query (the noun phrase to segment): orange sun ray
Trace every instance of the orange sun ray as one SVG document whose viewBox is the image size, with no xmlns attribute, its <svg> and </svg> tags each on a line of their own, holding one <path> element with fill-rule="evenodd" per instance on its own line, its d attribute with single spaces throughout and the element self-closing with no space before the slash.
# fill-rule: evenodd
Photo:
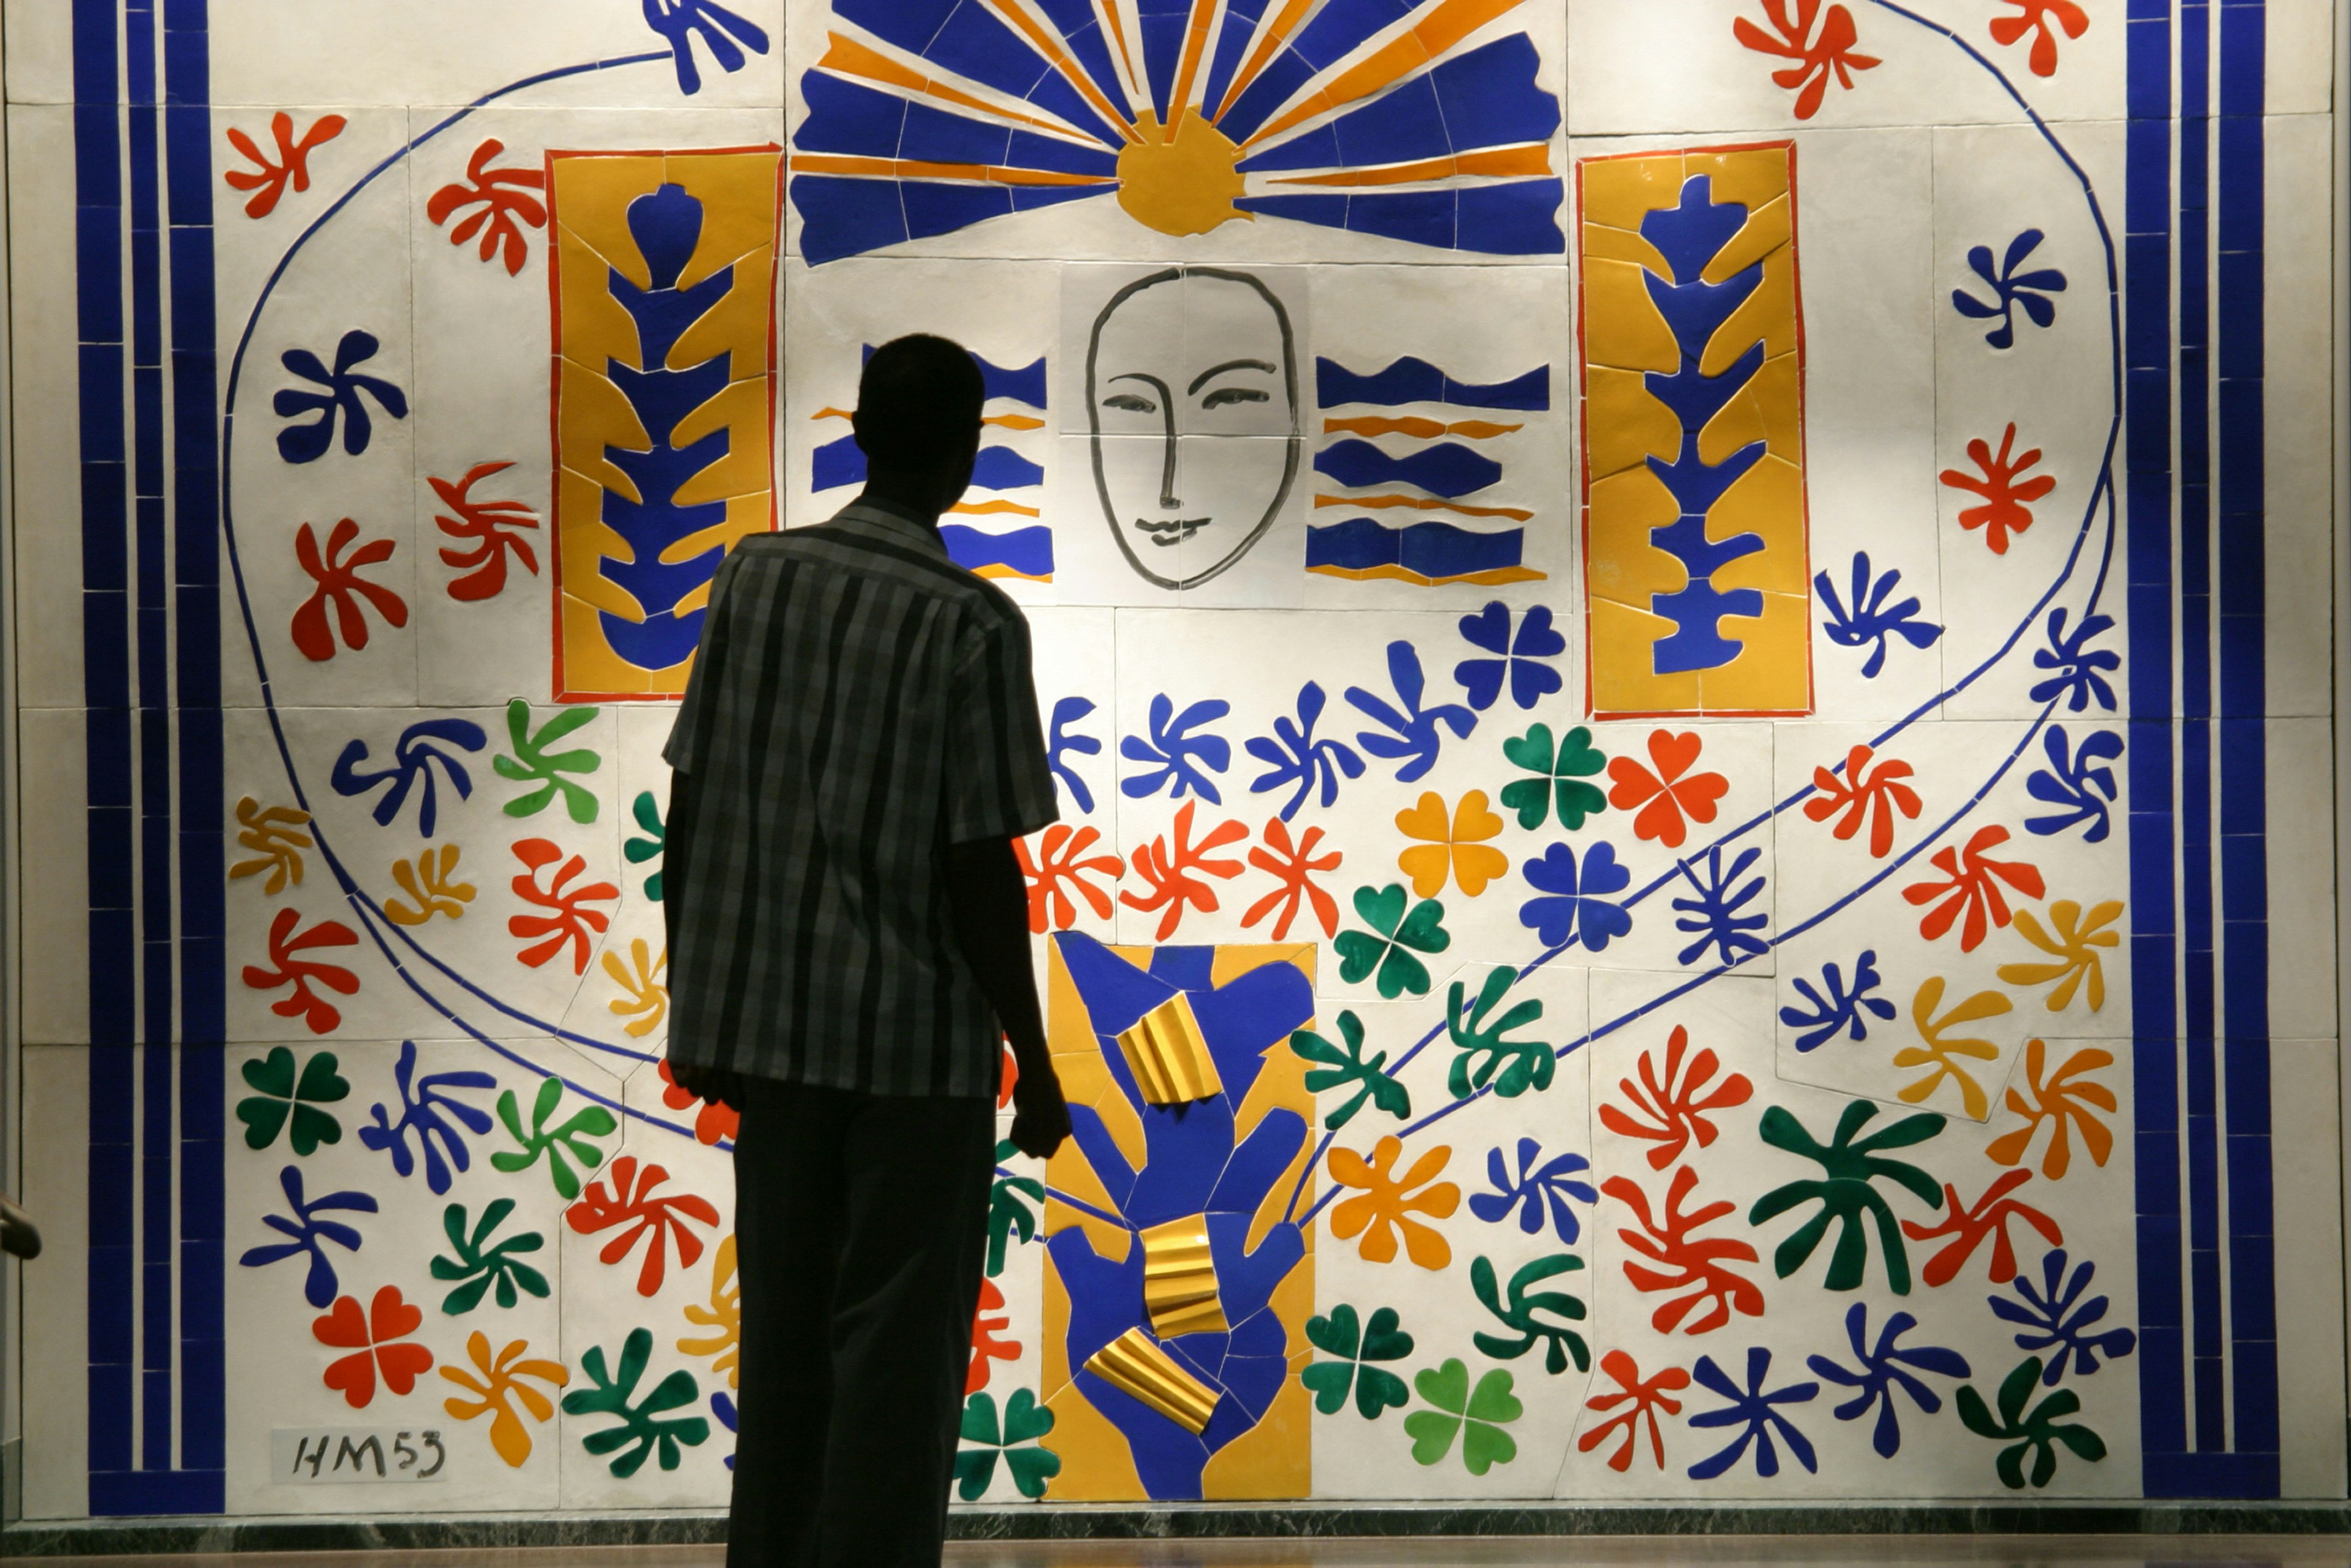
<svg viewBox="0 0 2351 1568">
<path fill-rule="evenodd" d="M 1000 166 L 832 154 L 793 154 L 790 164 L 793 172 L 901 179 L 956 180 L 1023 185 L 1116 185 L 1116 176 L 1028 170 Z"/>
<path fill-rule="evenodd" d="M 1218 0 L 1195 0 L 1186 37 L 1174 91 L 1168 104 L 1162 141 L 1173 141 L 1176 128 L 1189 99 L 1199 65 L 1205 52 Z"/>
<path fill-rule="evenodd" d="M 1286 0 L 1283 7 L 1261 32 L 1255 48 L 1234 76 L 1210 120 L 1220 119 L 1280 49 L 1313 4 L 1313 0 Z"/>
<path fill-rule="evenodd" d="M 1344 71 L 1320 92 L 1296 105 L 1259 130 L 1243 146 L 1253 147 L 1314 117 L 1368 97 L 1437 60 L 1476 29 L 1513 9 L 1521 0 L 1441 0 L 1427 15 L 1355 66 Z"/>
<path fill-rule="evenodd" d="M 838 34 L 830 34 L 827 52 L 818 63 L 819 68 L 919 93 L 985 113 L 994 119 L 1015 120 L 1064 137 L 1080 136 L 1089 142 L 1100 146 L 1099 139 L 1055 120 L 1000 107 L 931 78 L 859 42 Z"/>
<path fill-rule="evenodd" d="M 989 6 L 1027 38 L 1034 48 L 1131 143 L 1140 140 L 1126 114 L 1115 108 L 1054 36 L 1013 0 L 986 0 Z M 1123 54 L 1125 47 L 1122 33 L 1119 45 Z"/>
<path fill-rule="evenodd" d="M 1548 146 L 1530 146 L 1518 148 L 1492 149 L 1384 167 L 1348 170 L 1330 173 L 1276 177 L 1274 183 L 1327 186 L 1374 186 L 1440 180 L 1458 175 L 1535 175 L 1551 173 Z"/>
</svg>

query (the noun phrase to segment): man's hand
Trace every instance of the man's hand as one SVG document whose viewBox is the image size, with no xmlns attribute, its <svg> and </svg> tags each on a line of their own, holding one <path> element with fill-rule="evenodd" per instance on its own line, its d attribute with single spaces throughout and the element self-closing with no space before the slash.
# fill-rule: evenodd
<svg viewBox="0 0 2351 1568">
<path fill-rule="evenodd" d="M 706 1065 L 688 1064 L 671 1059 L 668 1063 L 672 1081 L 699 1099 L 722 1105 L 739 1113 L 744 1110 L 744 1096 L 741 1076 L 733 1070 Z"/>
<path fill-rule="evenodd" d="M 1069 1109 L 1057 1077 L 1048 1062 L 1037 1069 L 1024 1069 L 1013 1086 L 1015 1117 L 1010 1134 L 1012 1143 L 1023 1155 L 1040 1159 L 1050 1158 L 1071 1131 Z"/>
</svg>

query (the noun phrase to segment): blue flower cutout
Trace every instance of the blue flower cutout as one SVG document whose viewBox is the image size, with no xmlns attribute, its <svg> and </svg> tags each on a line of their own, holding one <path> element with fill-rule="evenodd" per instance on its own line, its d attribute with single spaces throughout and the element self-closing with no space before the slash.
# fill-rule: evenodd
<svg viewBox="0 0 2351 1568">
<path fill-rule="evenodd" d="M 1102 750 L 1101 739 L 1066 728 L 1093 712 L 1097 706 L 1090 699 L 1073 695 L 1057 700 L 1052 712 L 1048 744 L 1048 766 L 1072 798 L 1081 812 L 1091 815 L 1095 808 L 1091 789 L 1073 764 L 1065 759 L 1068 753 L 1094 756 Z"/>
<path fill-rule="evenodd" d="M 1527 1235 L 1538 1234 L 1543 1228 L 1546 1211 L 1562 1243 L 1573 1246 L 1580 1238 L 1580 1222 L 1569 1202 L 1570 1197 L 1587 1205 L 1597 1204 L 1597 1191 L 1576 1175 L 1590 1170 L 1586 1157 L 1570 1151 L 1541 1164 L 1541 1145 L 1536 1138 L 1521 1137 L 1517 1144 L 1518 1177 L 1512 1180 L 1502 1147 L 1489 1149 L 1488 1174 L 1495 1191 L 1472 1195 L 1468 1200 L 1471 1212 L 1483 1222 L 1499 1224 L 1516 1211 L 1520 1229 Z"/>
<path fill-rule="evenodd" d="M 2117 706 L 2115 690 L 2100 672 L 2118 670 L 2120 656 L 2111 649 L 2088 650 L 2089 642 L 2115 627 L 2113 617 L 2099 613 L 2087 613 L 2069 638 L 2064 632 L 2068 612 L 2061 608 L 2051 611 L 2046 625 L 2050 646 L 2033 653 L 2034 667 L 2057 672 L 2031 688 L 2031 699 L 2040 702 L 2067 701 L 2068 711 L 2081 713 L 2094 697 L 2104 709 L 2113 712 Z"/>
<path fill-rule="evenodd" d="M 1578 941 L 1591 952 L 1604 951 L 1609 941 L 1628 933 L 1633 920 L 1628 911 L 1600 895 L 1622 892 L 1630 883 L 1630 872 L 1616 862 L 1613 846 L 1604 840 L 1588 847 L 1580 872 L 1574 850 L 1566 843 L 1552 843 L 1541 857 L 1526 861 L 1520 869 L 1528 883 L 1545 895 L 1522 904 L 1519 917 L 1550 948 Z"/>
<path fill-rule="evenodd" d="M 1520 709 L 1531 709 L 1541 697 L 1560 691 L 1564 682 L 1560 673 L 1543 661 L 1560 656 L 1567 648 L 1563 636 L 1552 626 L 1550 608 L 1539 605 L 1528 610 L 1512 637 L 1510 611 L 1499 600 L 1458 622 L 1461 633 L 1473 645 L 1498 657 L 1466 660 L 1456 665 L 1455 677 L 1467 692 L 1471 708 L 1483 712 L 1498 700 L 1507 674 L 1512 699 Z"/>
<path fill-rule="evenodd" d="M 381 347 L 378 339 L 364 330 L 352 329 L 340 340 L 331 371 L 309 350 L 291 349 L 280 355 L 284 368 L 326 390 L 318 393 L 287 387 L 276 392 L 272 407 L 279 416 L 289 419 L 314 412 L 318 417 L 308 424 L 291 423 L 278 433 L 276 442 L 285 461 L 302 465 L 322 457 L 332 443 L 340 415 L 345 454 L 358 456 L 369 446 L 373 427 L 360 395 L 365 391 L 394 419 L 405 419 L 409 407 L 404 392 L 389 381 L 358 372 L 351 368 L 372 358 Z"/>
<path fill-rule="evenodd" d="M 1218 789 L 1197 763 L 1219 774 L 1228 769 L 1231 755 L 1230 742 L 1217 736 L 1192 734 L 1195 729 L 1228 716 L 1231 706 L 1220 698 L 1194 703 L 1176 715 L 1170 698 L 1163 693 L 1152 698 L 1148 715 L 1149 737 L 1126 736 L 1121 742 L 1121 753 L 1131 760 L 1159 765 L 1122 781 L 1121 789 L 1129 798 L 1144 799 L 1166 788 L 1171 800 L 1183 799 L 1188 792 L 1221 805 Z"/>
<path fill-rule="evenodd" d="M 2112 768 L 2099 764 L 2120 758 L 2125 747 L 2120 734 L 2101 729 L 2085 736 L 2068 759 L 2068 734 L 2062 725 L 2052 725 L 2044 736 L 2043 748 L 2051 767 L 2032 772 L 2027 782 L 2028 792 L 2035 799 L 2064 809 L 2061 812 L 2025 820 L 2026 830 L 2038 836 L 2052 836 L 2077 824 L 2087 824 L 2083 841 L 2094 843 L 2105 841 L 2110 831 L 2110 805 L 2117 800 L 2117 787 Z"/>
<path fill-rule="evenodd" d="M 690 97 L 699 92 L 703 82 L 690 45 L 694 35 L 701 34 L 716 62 L 726 73 L 737 72 L 747 63 L 743 49 L 764 56 L 769 49 L 768 35 L 757 25 L 710 0 L 643 0 L 643 11 L 646 25 L 670 42 L 681 92 Z"/>
<path fill-rule="evenodd" d="M 1987 303 L 1963 289 L 1954 289 L 1951 303 L 1961 315 L 1979 319 L 1995 319 L 1998 324 L 1986 333 L 1985 341 L 1995 350 L 2005 350 L 2014 343 L 2014 310 L 2021 306 L 2034 325 L 2045 329 L 2054 322 L 2055 306 L 2045 295 L 2066 290 L 2068 281 L 2062 271 L 2049 267 L 2020 273 L 2019 268 L 2045 238 L 2043 230 L 2024 229 L 2011 242 L 1997 269 L 1989 246 L 1974 246 L 1968 254 L 1970 268 L 1993 290 L 1994 299 Z"/>
<path fill-rule="evenodd" d="M 1944 628 L 1919 618 L 1921 601 L 1914 595 L 1889 605 L 1888 601 L 1902 580 L 1900 571 L 1893 569 L 1873 579 L 1871 560 L 1865 552 L 1856 552 L 1852 566 L 1850 613 L 1841 601 L 1828 570 L 1823 569 L 1813 580 L 1814 590 L 1829 611 L 1823 622 L 1823 632 L 1836 645 L 1851 648 L 1871 645 L 1873 650 L 1860 671 L 1865 679 L 1876 679 L 1885 664 L 1888 635 L 1898 635 L 1917 650 L 1930 647 L 1943 633 Z"/>
</svg>

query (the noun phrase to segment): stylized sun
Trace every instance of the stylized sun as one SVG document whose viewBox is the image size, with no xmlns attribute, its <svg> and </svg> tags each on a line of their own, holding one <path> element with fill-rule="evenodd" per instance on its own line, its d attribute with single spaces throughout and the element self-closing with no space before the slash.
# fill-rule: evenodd
<svg viewBox="0 0 2351 1568">
<path fill-rule="evenodd" d="M 1521 0 L 834 0 L 839 29 L 800 84 L 806 112 L 792 137 L 790 199 L 802 218 L 802 252 L 812 264 L 954 231 L 998 216 L 1111 193 L 1143 225 L 1169 235 L 1204 234 L 1237 218 L 1280 217 L 1443 248 L 1510 255 L 1559 254 L 1564 246 L 1556 220 L 1563 186 L 1550 166 L 1550 141 L 1562 118 L 1555 98 L 1537 84 L 1538 53 L 1524 32 L 1463 47 Z"/>
</svg>

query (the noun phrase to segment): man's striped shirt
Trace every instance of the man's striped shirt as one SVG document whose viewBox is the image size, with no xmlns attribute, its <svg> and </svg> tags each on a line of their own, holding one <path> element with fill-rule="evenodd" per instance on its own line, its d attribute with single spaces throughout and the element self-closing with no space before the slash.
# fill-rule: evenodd
<svg viewBox="0 0 2351 1568">
<path fill-rule="evenodd" d="M 953 936 L 942 852 L 950 844 L 1030 833 L 1058 816 L 1032 681 L 1028 626 L 1002 591 L 952 563 L 935 530 L 886 505 L 861 500 L 821 526 L 748 538 L 718 568 L 691 679 L 664 758 L 695 780 L 695 807 L 671 962 L 671 1057 L 783 1081 L 883 1094 L 983 1095 L 997 1082 L 998 1025 Z"/>
</svg>

